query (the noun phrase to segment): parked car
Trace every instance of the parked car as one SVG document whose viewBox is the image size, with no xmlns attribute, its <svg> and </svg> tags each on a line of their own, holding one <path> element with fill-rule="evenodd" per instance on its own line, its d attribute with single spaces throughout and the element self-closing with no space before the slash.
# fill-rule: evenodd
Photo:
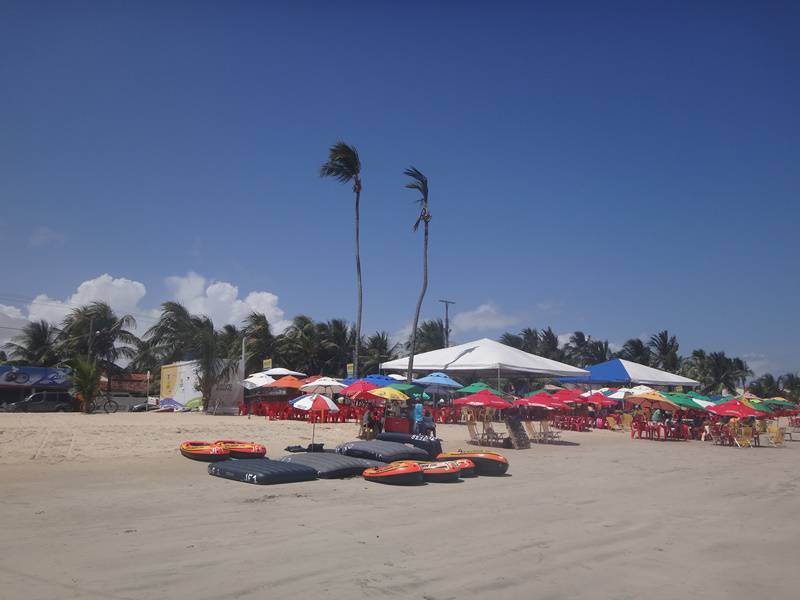
<svg viewBox="0 0 800 600">
<path fill-rule="evenodd" d="M 141 402 L 143 403 L 133 405 L 129 408 L 129 412 L 143 412 L 157 410 L 159 409 L 159 406 L 145 402 Z"/>
<path fill-rule="evenodd" d="M 43 392 L 36 392 L 31 394 L 23 400 L 8 405 L 8 412 L 68 412 L 76 410 L 77 402 L 70 393 L 62 391 L 45 391 Z"/>
</svg>

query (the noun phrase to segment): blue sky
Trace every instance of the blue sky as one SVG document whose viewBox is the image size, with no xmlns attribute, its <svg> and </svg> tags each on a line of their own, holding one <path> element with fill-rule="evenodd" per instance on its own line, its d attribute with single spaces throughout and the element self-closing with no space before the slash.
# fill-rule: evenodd
<svg viewBox="0 0 800 600">
<path fill-rule="evenodd" d="M 798 9 L 790 3 L 481 3 L 381 2 L 71 3 L 5 2 L 0 10 L 0 243 L 7 270 L 0 287 L 0 318 L 9 328 L 21 319 L 56 315 L 68 304 L 99 295 L 147 319 L 162 300 L 177 296 L 220 320 L 234 320 L 250 306 L 262 307 L 276 320 L 304 312 L 320 319 L 355 315 L 351 194 L 349 187 L 317 177 L 329 145 L 340 138 L 358 146 L 363 162 L 362 244 L 365 286 L 365 330 L 400 331 L 410 321 L 420 281 L 421 236 L 410 231 L 415 218 L 414 194 L 404 189 L 402 171 L 412 163 L 429 176 L 431 189 L 431 282 L 423 317 L 440 317 L 439 297 L 457 301 L 456 338 L 464 340 L 527 326 L 552 326 L 559 334 L 579 329 L 616 343 L 665 328 L 678 335 L 683 354 L 696 347 L 748 356 L 757 370 L 794 371 L 800 366 L 798 199 L 800 150 Z"/>
</svg>

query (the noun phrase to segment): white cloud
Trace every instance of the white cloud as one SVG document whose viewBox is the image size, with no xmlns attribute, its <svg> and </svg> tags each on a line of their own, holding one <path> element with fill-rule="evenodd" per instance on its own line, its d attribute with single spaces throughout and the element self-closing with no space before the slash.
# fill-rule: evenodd
<svg viewBox="0 0 800 600">
<path fill-rule="evenodd" d="M 20 329 L 28 322 L 23 312 L 18 307 L 0 304 L 0 347 L 9 341 L 20 333 Z"/>
<path fill-rule="evenodd" d="M 46 226 L 41 226 L 34 229 L 29 239 L 29 245 L 33 247 L 40 247 L 50 245 L 59 245 L 63 244 L 65 238 L 64 234 L 56 231 Z"/>
<path fill-rule="evenodd" d="M 205 277 L 191 271 L 184 276 L 171 276 L 166 279 L 167 286 L 171 291 L 173 299 L 185 305 L 191 313 L 208 315 L 217 326 L 228 324 L 240 325 L 244 318 L 253 311 L 265 314 L 275 333 L 281 333 L 290 323 L 285 317 L 284 311 L 280 308 L 278 295 L 265 291 L 252 292 L 240 300 L 238 287 L 228 282 L 208 282 Z"/>
<path fill-rule="evenodd" d="M 93 301 L 102 301 L 107 303 L 119 314 L 140 314 L 149 312 L 139 306 L 139 302 L 144 298 L 146 291 L 144 284 L 125 278 L 115 278 L 108 274 L 104 274 L 98 277 L 82 282 L 73 294 L 63 301 L 51 298 L 46 294 L 39 294 L 28 307 L 28 319 L 33 320 L 45 319 L 59 324 L 69 312 L 74 308 Z M 150 326 L 145 322 L 144 327 Z"/>
<path fill-rule="evenodd" d="M 453 318 L 451 327 L 453 333 L 461 333 L 473 331 L 487 331 L 503 329 L 519 323 L 522 319 L 517 316 L 502 313 L 494 303 L 489 302 L 479 305 L 476 309 L 457 313 Z"/>
</svg>

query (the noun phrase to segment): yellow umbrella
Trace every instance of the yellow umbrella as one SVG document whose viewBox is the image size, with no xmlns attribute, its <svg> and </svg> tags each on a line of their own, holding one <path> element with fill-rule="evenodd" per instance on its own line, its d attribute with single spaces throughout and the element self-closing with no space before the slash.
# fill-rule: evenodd
<svg viewBox="0 0 800 600">
<path fill-rule="evenodd" d="M 628 396 L 627 395 L 624 402 L 631 402 L 643 406 L 656 407 L 664 409 L 676 409 L 681 407 L 669 400 L 659 393 L 655 391 L 649 391 Z"/>
<path fill-rule="evenodd" d="M 370 394 L 389 400 L 393 400 L 398 401 L 408 400 L 409 397 L 407 395 L 400 391 L 391 387 L 383 387 L 375 389 L 369 391 Z"/>
</svg>

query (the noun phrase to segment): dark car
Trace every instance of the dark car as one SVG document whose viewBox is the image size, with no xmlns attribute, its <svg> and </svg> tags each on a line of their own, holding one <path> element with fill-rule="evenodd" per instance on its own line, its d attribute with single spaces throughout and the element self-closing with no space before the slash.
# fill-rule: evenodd
<svg viewBox="0 0 800 600">
<path fill-rule="evenodd" d="M 23 400 L 18 402 L 9 404 L 7 409 L 11 412 L 65 412 L 74 411 L 76 402 L 70 393 L 62 391 L 46 391 L 44 392 L 35 392 Z"/>
</svg>

